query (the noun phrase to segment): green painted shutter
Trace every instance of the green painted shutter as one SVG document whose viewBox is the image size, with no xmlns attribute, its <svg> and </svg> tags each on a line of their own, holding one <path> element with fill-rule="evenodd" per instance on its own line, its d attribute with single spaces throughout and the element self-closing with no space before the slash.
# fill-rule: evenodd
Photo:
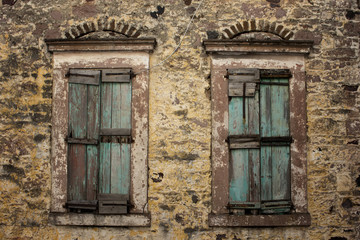
<svg viewBox="0 0 360 240">
<path fill-rule="evenodd" d="M 289 96 L 288 81 L 291 73 L 287 70 L 235 69 L 237 70 L 228 70 L 229 86 L 229 127 L 230 173 L 229 206 L 233 209 L 241 209 L 237 213 L 243 214 L 252 209 L 260 210 L 261 214 L 285 213 L 290 211 L 290 145 L 291 139 L 289 125 Z M 257 212 L 251 211 L 252 215 Z"/>
<path fill-rule="evenodd" d="M 96 203 L 98 176 L 98 150 L 97 146 L 99 138 L 99 112 L 100 96 L 99 91 L 100 71 L 71 69 L 69 76 L 69 107 L 68 144 L 68 207 L 80 211 L 81 209 L 92 210 L 96 210 Z"/>
<path fill-rule="evenodd" d="M 258 89 L 259 77 L 259 71 L 256 69 L 239 69 L 235 70 L 228 70 L 229 86 L 229 133 L 230 163 L 230 178 L 229 201 L 230 207 L 236 209 L 258 209 L 260 206 L 260 164 L 259 121 L 259 93 Z"/>
<path fill-rule="evenodd" d="M 101 116 L 100 133 L 101 137 L 100 146 L 99 196 L 99 213 L 107 213 L 111 210 L 112 213 L 126 213 L 127 206 L 123 203 L 129 199 L 130 179 L 130 161 L 131 139 L 131 80 L 130 82 L 131 73 L 130 69 L 102 70 L 101 97 Z"/>
<path fill-rule="evenodd" d="M 273 213 L 285 213 L 290 211 L 290 203 L 291 199 L 290 192 L 290 147 L 291 139 L 290 135 L 289 110 L 289 82 L 290 72 L 287 70 L 263 70 L 261 73 L 260 96 L 260 124 L 261 146 L 261 187 L 262 213 L 270 214 Z"/>
</svg>

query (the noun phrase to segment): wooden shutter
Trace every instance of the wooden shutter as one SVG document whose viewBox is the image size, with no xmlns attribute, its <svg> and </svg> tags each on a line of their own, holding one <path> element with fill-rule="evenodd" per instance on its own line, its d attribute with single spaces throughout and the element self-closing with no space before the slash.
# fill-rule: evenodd
<svg viewBox="0 0 360 240">
<path fill-rule="evenodd" d="M 261 70 L 260 98 L 260 111 L 261 159 L 261 187 L 262 213 L 285 213 L 290 211 L 290 145 L 291 141 L 289 124 L 289 82 L 290 72 L 287 70 Z"/>
<path fill-rule="evenodd" d="M 100 133 L 101 137 L 100 150 L 100 169 L 99 184 L 100 198 L 106 194 L 106 199 L 99 200 L 99 212 L 104 213 L 113 207 L 122 208 L 117 212 L 122 213 L 127 212 L 127 206 L 116 203 L 116 199 L 122 196 L 121 199 L 129 199 L 130 177 L 131 123 L 131 80 L 130 82 L 131 73 L 130 69 L 102 70 L 101 97 L 101 116 Z M 113 206 L 108 202 L 114 202 Z M 107 203 L 103 201 L 108 201 Z"/>
<path fill-rule="evenodd" d="M 69 108 L 68 145 L 68 208 L 79 210 L 96 210 L 96 203 L 98 176 L 98 150 L 97 146 L 99 139 L 99 113 L 100 95 L 99 91 L 100 71 L 90 70 L 83 70 L 71 69 L 69 76 Z"/>
<path fill-rule="evenodd" d="M 259 93 L 258 89 L 259 77 L 259 71 L 256 69 L 239 69 L 235 70 L 228 70 L 229 86 L 229 137 L 230 159 L 230 180 L 229 199 L 230 207 L 236 209 L 260 209 L 260 180 L 259 178 L 260 172 L 259 113 Z"/>
</svg>

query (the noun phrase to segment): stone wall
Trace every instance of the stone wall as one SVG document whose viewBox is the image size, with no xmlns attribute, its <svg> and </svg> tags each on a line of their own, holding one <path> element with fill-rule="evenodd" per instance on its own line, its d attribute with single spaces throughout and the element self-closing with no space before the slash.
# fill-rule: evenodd
<svg viewBox="0 0 360 240">
<path fill-rule="evenodd" d="M 171 54 L 178 43 L 200 1 L 184 0 L 134 1 L 64 0 L 3 0 L 0 4 L 0 134 L 0 239 L 247 239 L 360 239 L 360 84 L 359 59 L 360 7 L 357 0 L 204 0 L 179 50 L 164 64 L 150 70 L 149 167 L 148 207 L 151 214 L 151 227 L 137 228 L 85 227 L 60 227 L 49 224 L 51 178 L 50 159 L 51 106 L 52 102 L 52 59 L 44 40 L 59 38 L 72 38 L 83 33 L 76 27 L 86 25 L 90 29 L 93 23 L 113 22 L 128 25 L 124 35 L 157 38 L 157 47 L 149 60 L 152 67 Z M 210 61 L 202 45 L 202 40 L 229 37 L 228 30 L 239 22 L 248 21 L 250 25 L 252 21 L 274 23 L 293 32 L 292 39 L 314 41 L 313 49 L 306 61 L 307 85 L 308 153 L 308 201 L 312 222 L 311 227 L 257 228 L 212 228 L 208 226 L 208 215 L 211 211 L 211 140 Z"/>
</svg>

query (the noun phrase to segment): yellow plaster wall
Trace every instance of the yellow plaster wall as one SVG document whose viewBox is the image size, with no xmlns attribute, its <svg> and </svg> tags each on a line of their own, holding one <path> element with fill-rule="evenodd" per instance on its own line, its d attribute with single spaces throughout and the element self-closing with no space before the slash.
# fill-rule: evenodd
<svg viewBox="0 0 360 240">
<path fill-rule="evenodd" d="M 142 31 L 141 37 L 154 37 L 157 41 L 157 47 L 150 59 L 150 65 L 154 66 L 170 54 L 179 42 L 192 14 L 200 1 L 182 0 L 134 1 L 64 0 L 55 1 L 45 0 L 8 0 L 0 5 L 0 117 L 0 239 L 197 239 L 356 239 L 360 239 L 360 150 L 358 141 L 360 137 L 359 56 L 359 7 L 355 0 L 205 0 L 180 48 L 166 63 L 150 70 L 149 167 L 148 207 L 151 213 L 151 228 L 54 227 L 48 222 L 51 184 L 50 153 L 52 74 L 52 58 L 44 42 L 44 38 L 65 38 L 64 32 L 77 24 L 110 17 L 135 26 Z M 315 40 L 314 49 L 306 61 L 307 81 L 308 143 L 308 197 L 309 211 L 312 217 L 312 226 L 305 228 L 210 228 L 206 219 L 211 210 L 211 143 L 210 62 L 201 42 L 214 34 L 221 36 L 223 29 L 241 21 L 250 19 L 265 20 L 286 26 L 295 33 L 295 39 Z M 151 12 L 157 12 L 157 6 L 165 7 L 164 13 L 152 18 Z"/>
</svg>

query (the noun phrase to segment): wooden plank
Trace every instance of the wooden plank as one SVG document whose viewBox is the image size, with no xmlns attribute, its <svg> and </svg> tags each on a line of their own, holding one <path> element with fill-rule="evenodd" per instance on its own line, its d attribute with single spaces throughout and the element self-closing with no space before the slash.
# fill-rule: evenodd
<svg viewBox="0 0 360 240">
<path fill-rule="evenodd" d="M 260 72 L 260 78 L 288 78 L 292 77 L 291 71 L 288 69 L 261 69 Z"/>
<path fill-rule="evenodd" d="M 87 116 L 86 108 L 87 104 L 87 90 L 86 86 L 78 84 L 69 84 L 69 131 L 68 136 L 71 138 L 86 138 L 86 126 Z"/>
<path fill-rule="evenodd" d="M 100 114 L 100 90 L 98 86 L 88 85 L 87 88 L 88 93 L 87 98 L 87 139 L 95 139 L 98 145 L 99 134 Z M 98 146 L 91 146 L 86 146 L 87 156 L 87 176 L 86 180 L 87 190 L 87 200 L 96 200 L 98 185 L 99 160 L 98 157 Z"/>
<path fill-rule="evenodd" d="M 69 144 L 69 148 L 68 177 L 68 201 L 75 200 L 86 200 L 86 146 L 81 144 Z"/>
<path fill-rule="evenodd" d="M 77 211 L 82 210 L 86 210 L 88 213 L 89 209 L 91 211 L 95 211 L 97 208 L 97 202 L 96 200 L 92 201 L 84 200 L 70 200 L 72 201 L 68 201 L 65 206 L 69 209 L 73 209 Z"/>
<path fill-rule="evenodd" d="M 127 143 L 122 143 L 121 148 L 121 178 L 120 193 L 129 194 L 130 188 L 130 173 L 131 151 L 131 144 Z M 132 88 L 131 83 L 127 84 L 121 84 L 121 127 L 124 128 L 131 129 L 132 125 L 131 124 L 131 108 Z"/>
<path fill-rule="evenodd" d="M 289 213 L 292 205 L 290 200 L 279 200 L 277 201 L 266 201 L 261 203 L 261 212 L 264 214 L 280 214 Z"/>
<path fill-rule="evenodd" d="M 260 109 L 259 113 L 260 117 L 260 133 L 261 137 L 272 137 L 271 132 L 272 134 L 271 127 L 271 119 L 272 113 L 271 108 L 272 110 L 271 91 L 271 86 L 267 85 L 260 85 Z"/>
<path fill-rule="evenodd" d="M 112 200 L 119 201 L 125 201 L 129 200 L 129 195 L 127 194 L 117 194 L 114 193 L 110 194 L 98 194 L 98 200 L 105 200 L 114 201 Z"/>
<path fill-rule="evenodd" d="M 94 145 L 97 145 L 98 144 L 98 140 L 96 139 L 88 139 L 72 138 L 67 138 L 67 142 L 69 143 L 76 144 Z"/>
<path fill-rule="evenodd" d="M 291 198 L 290 197 L 290 146 L 273 146 L 272 149 L 272 200 L 287 199 Z"/>
<path fill-rule="evenodd" d="M 243 98 L 241 97 L 232 97 L 229 103 L 229 135 L 246 135 L 247 133 L 247 127 L 246 120 L 244 125 L 243 116 Z"/>
<path fill-rule="evenodd" d="M 249 184 L 248 180 L 249 180 L 248 157 L 248 149 L 237 149 L 229 151 L 231 155 L 230 168 L 230 173 L 229 196 L 229 200 L 230 204 L 234 202 L 249 202 Z"/>
<path fill-rule="evenodd" d="M 289 94 L 287 86 L 271 86 L 271 136 L 289 136 L 290 133 L 289 128 Z M 287 82 L 287 79 L 272 79 L 272 82 Z"/>
<path fill-rule="evenodd" d="M 131 134 L 131 129 L 127 128 L 104 128 L 100 129 L 100 135 L 103 136 L 130 136 Z"/>
<path fill-rule="evenodd" d="M 252 201 L 254 202 L 234 202 L 234 201 L 228 206 L 232 209 L 260 209 L 261 205 L 261 202 L 260 201 L 256 202 Z"/>
<path fill-rule="evenodd" d="M 125 194 L 129 194 L 130 188 L 130 163 L 131 159 L 130 156 L 131 148 L 131 144 L 122 143 L 121 146 L 121 162 L 119 170 L 120 178 L 120 188 L 119 193 Z"/>
<path fill-rule="evenodd" d="M 99 214 L 127 214 L 128 212 L 128 208 L 126 204 L 126 202 L 112 203 L 108 203 L 101 201 L 99 203 Z"/>
<path fill-rule="evenodd" d="M 88 96 L 87 117 L 87 138 L 90 139 L 99 139 L 99 130 L 100 118 L 99 114 L 100 110 L 100 90 L 98 86 L 93 86 L 89 85 L 88 88 Z"/>
<path fill-rule="evenodd" d="M 100 156 L 99 187 L 100 193 L 110 193 L 111 179 L 111 143 L 107 143 L 101 142 L 100 145 Z M 105 128 L 111 128 L 112 100 L 112 83 L 105 83 L 101 85 L 101 105 L 100 110 L 101 108 L 101 129 Z M 100 135 L 101 131 L 100 129 Z"/>
<path fill-rule="evenodd" d="M 249 83 L 236 83 L 229 82 L 228 94 L 230 98 L 235 96 L 242 97 L 244 96 L 244 84 L 245 86 L 245 96 L 249 97 L 253 97 L 255 95 L 256 87 L 256 83 L 251 82 Z"/>
<path fill-rule="evenodd" d="M 254 82 L 258 82 L 259 78 L 257 78 L 253 75 L 228 75 L 229 82 L 237 83 Z"/>
<path fill-rule="evenodd" d="M 256 91 L 255 94 L 254 98 L 249 98 L 248 101 L 248 134 L 251 135 L 259 135 L 259 123 L 260 125 L 259 118 L 259 91 Z"/>
<path fill-rule="evenodd" d="M 131 69 L 106 69 L 102 70 L 102 82 L 111 82 L 126 83 L 130 82 L 131 76 Z"/>
<path fill-rule="evenodd" d="M 99 85 L 100 79 L 100 71 L 96 70 L 74 69 L 70 69 L 69 76 L 69 83 L 73 83 L 91 85 Z"/>
<path fill-rule="evenodd" d="M 262 146 L 260 155 L 261 157 L 260 161 L 261 167 L 261 200 L 271 200 L 272 198 L 272 162 L 271 145 L 270 147 L 266 146 Z"/>
<path fill-rule="evenodd" d="M 112 158 L 112 181 L 111 192 L 116 193 L 129 194 L 130 180 L 130 144 L 123 143 L 116 145 L 116 149 L 114 153 L 114 158 Z M 113 89 L 117 89 L 113 93 L 113 101 L 113 116 L 117 117 L 112 119 L 112 126 L 126 128 L 129 132 L 130 135 L 131 121 L 131 88 L 130 84 L 116 84 L 117 86 L 114 83 Z M 117 104 L 114 104 L 115 100 Z M 116 110 L 116 115 L 114 112 Z"/>
<path fill-rule="evenodd" d="M 258 141 L 238 141 L 238 139 L 237 139 L 233 141 L 229 144 L 230 149 L 247 149 L 252 148 L 250 149 L 256 148 L 260 148 L 260 142 Z"/>
<path fill-rule="evenodd" d="M 245 76 L 247 75 L 252 76 L 256 79 L 259 79 L 260 75 L 259 69 L 245 68 L 240 68 L 236 69 L 228 69 L 227 71 L 229 76 L 232 75 L 236 75 Z"/>
<path fill-rule="evenodd" d="M 86 150 L 85 145 L 79 144 L 69 144 L 68 175 L 68 200 L 86 200 Z M 69 86 L 69 132 L 67 136 L 75 138 L 86 138 L 86 125 L 87 115 L 86 111 L 87 101 L 87 89 L 85 85 L 75 84 L 70 83 Z"/>
<path fill-rule="evenodd" d="M 130 83 L 128 84 L 121 84 L 121 118 L 120 120 L 121 124 L 121 128 L 127 129 L 131 129 L 131 96 L 132 98 L 131 92 L 132 92 L 131 88 L 131 84 Z"/>
<path fill-rule="evenodd" d="M 252 202 L 259 202 L 260 200 L 260 153 L 260 149 L 249 149 L 248 152 L 249 175 L 249 201 Z"/>
<path fill-rule="evenodd" d="M 121 179 L 121 160 L 122 162 L 121 155 L 121 143 L 111 143 L 111 183 L 110 192 L 113 193 L 121 193 L 120 187 Z M 113 129 L 116 128 L 118 129 L 121 128 L 121 85 L 118 83 L 113 83 L 112 86 L 112 113 L 111 124 Z"/>
<path fill-rule="evenodd" d="M 87 159 L 87 168 L 86 189 L 87 195 L 86 199 L 89 200 L 96 200 L 97 193 L 98 179 L 98 169 L 99 171 L 98 164 L 98 147 L 96 146 L 92 146 L 88 145 L 87 147 L 86 145 Z"/>
</svg>

